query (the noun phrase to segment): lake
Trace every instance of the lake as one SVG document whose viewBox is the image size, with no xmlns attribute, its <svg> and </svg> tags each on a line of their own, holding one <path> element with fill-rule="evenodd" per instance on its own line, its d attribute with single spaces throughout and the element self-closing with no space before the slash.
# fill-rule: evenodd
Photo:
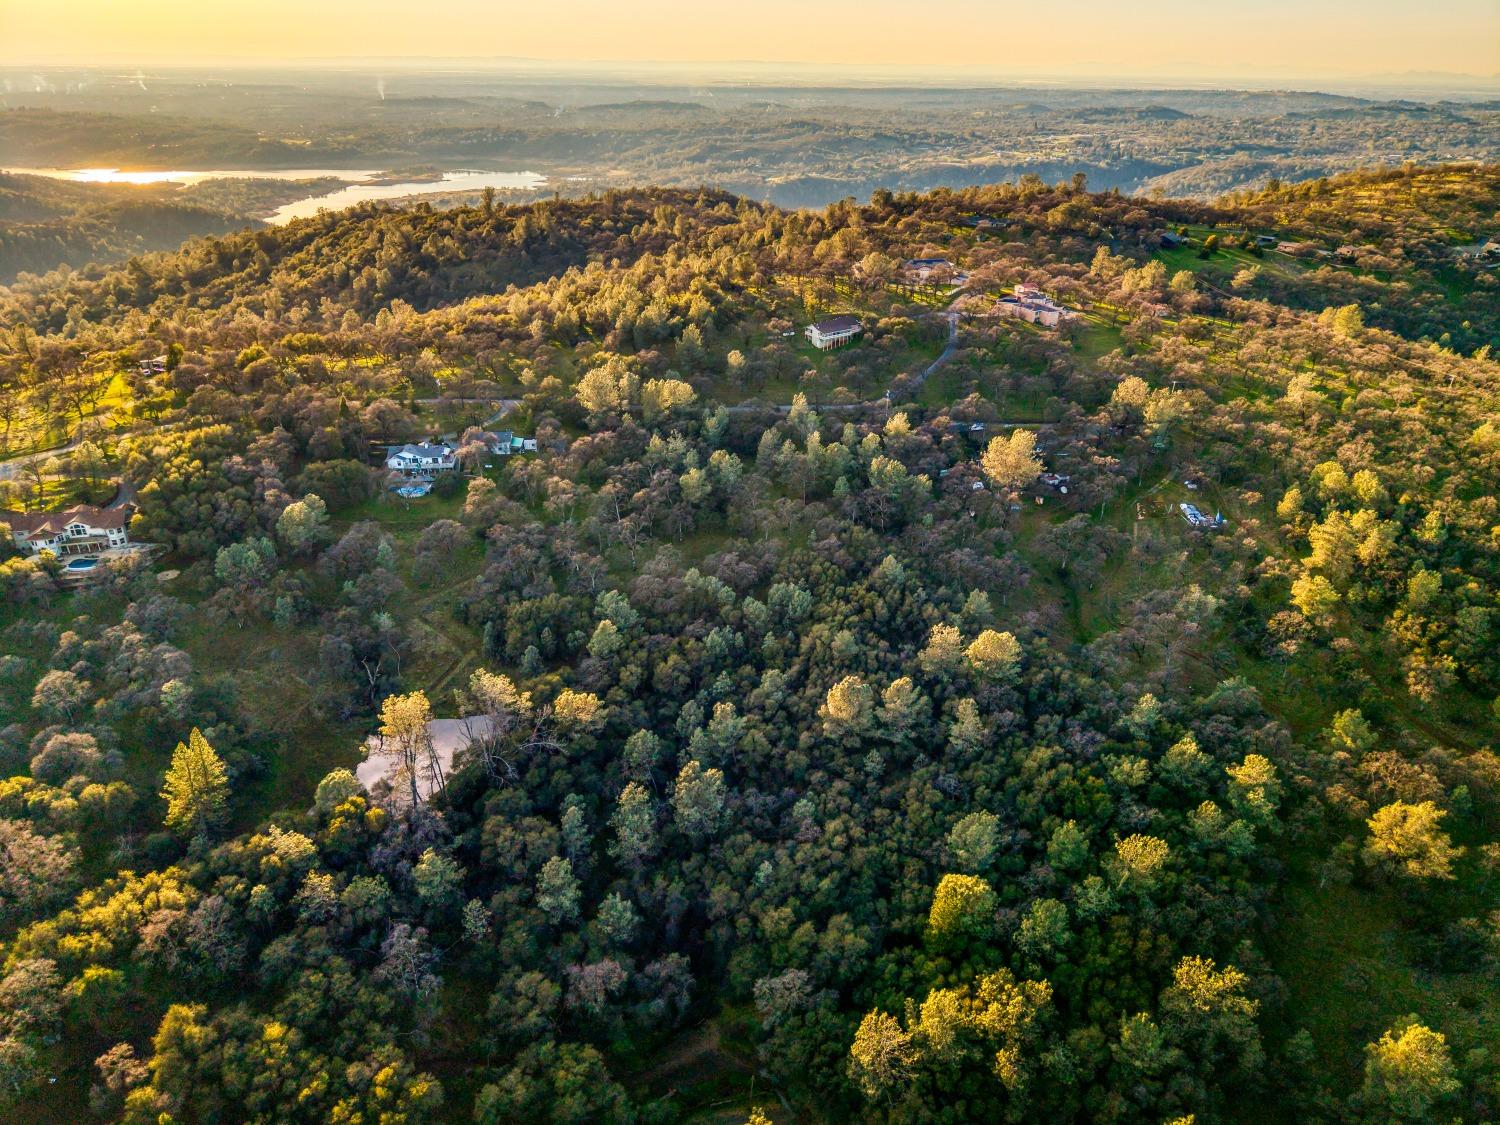
<svg viewBox="0 0 1500 1125">
<path fill-rule="evenodd" d="M 165 183 L 194 184 L 221 178 L 293 180 L 331 177 L 351 182 L 346 186 L 326 194 L 314 195 L 284 204 L 264 220 L 275 225 L 315 214 L 320 209 L 338 210 L 364 202 L 439 192 L 476 191 L 486 188 L 534 188 L 546 183 L 546 177 L 536 172 L 507 172 L 464 170 L 444 172 L 440 179 L 400 182 L 370 182 L 383 174 L 375 169 L 328 169 L 123 171 L 113 168 L 59 169 L 6 167 L 0 170 L 12 173 L 41 176 L 84 183 L 148 185 Z"/>
</svg>

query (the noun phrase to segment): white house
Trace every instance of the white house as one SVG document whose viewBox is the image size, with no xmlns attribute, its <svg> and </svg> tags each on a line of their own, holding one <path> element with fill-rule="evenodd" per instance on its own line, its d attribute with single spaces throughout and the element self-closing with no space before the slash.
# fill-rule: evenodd
<svg viewBox="0 0 1500 1125">
<path fill-rule="evenodd" d="M 817 322 L 807 327 L 805 334 L 815 347 L 824 350 L 841 346 L 850 341 L 862 331 L 862 325 L 856 317 L 849 315 L 841 315 Z"/>
<path fill-rule="evenodd" d="M 994 309 L 998 313 L 1015 317 L 1050 328 L 1057 327 L 1061 322 L 1070 318 L 1073 314 L 1067 309 L 1053 301 L 1037 288 L 1024 284 L 1016 285 L 1013 295 L 1001 298 Z"/>
<path fill-rule="evenodd" d="M 129 544 L 128 527 L 133 507 L 101 508 L 90 505 L 78 505 L 61 512 L 49 513 L 30 513 L 0 510 L 0 520 L 9 524 L 13 540 L 19 548 L 34 555 L 46 550 L 60 557 L 97 555 L 107 550 L 122 548 Z"/>
<path fill-rule="evenodd" d="M 490 454 L 501 456 L 538 451 L 536 438 L 526 438 L 509 431 L 494 431 L 485 433 L 482 438 Z"/>
<path fill-rule="evenodd" d="M 409 476 L 423 476 L 457 470 L 456 449 L 445 443 L 423 443 L 388 448 L 386 462 L 387 469 Z"/>
</svg>

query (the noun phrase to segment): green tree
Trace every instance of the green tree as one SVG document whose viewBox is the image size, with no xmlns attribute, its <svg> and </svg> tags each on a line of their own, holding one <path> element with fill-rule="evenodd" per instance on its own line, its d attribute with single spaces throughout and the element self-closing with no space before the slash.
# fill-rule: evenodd
<svg viewBox="0 0 1500 1125">
<path fill-rule="evenodd" d="M 1127 881 L 1136 886 L 1148 887 L 1154 884 L 1171 855 L 1169 845 L 1163 839 L 1143 834 L 1133 834 L 1116 842 L 1114 860 L 1118 883 L 1122 885 Z"/>
<path fill-rule="evenodd" d="M 947 840 L 949 850 L 959 868 L 966 872 L 982 872 L 991 863 L 998 841 L 999 817 L 987 811 L 981 810 L 969 814 L 958 821 L 950 831 Z"/>
<path fill-rule="evenodd" d="M 929 704 L 910 677 L 902 676 L 891 683 L 882 693 L 877 716 L 884 729 L 883 733 L 890 739 L 900 739 L 907 736 L 928 710 Z"/>
<path fill-rule="evenodd" d="M 869 730 L 874 714 L 873 693 L 868 685 L 857 676 L 846 676 L 831 687 L 826 694 L 822 712 L 825 731 L 832 736 L 847 734 L 860 735 Z"/>
<path fill-rule="evenodd" d="M 436 916 L 443 916 L 456 910 L 462 902 L 463 870 L 457 862 L 429 847 L 422 855 L 413 869 L 413 883 L 419 901 L 427 911 Z"/>
<path fill-rule="evenodd" d="M 943 876 L 935 891 L 929 914 L 927 930 L 929 937 L 942 944 L 954 944 L 989 933 L 993 927 L 998 900 L 989 883 L 978 877 L 951 873 Z"/>
<path fill-rule="evenodd" d="M 1036 434 L 1028 430 L 1016 429 L 1008 437 L 997 436 L 990 441 L 981 458 L 981 466 L 986 476 L 997 489 L 1008 491 L 1019 490 L 1031 484 L 1042 472 L 1042 462 L 1035 456 Z"/>
<path fill-rule="evenodd" d="M 264 588 L 276 571 L 277 559 L 275 548 L 269 538 L 255 537 L 219 548 L 214 560 L 214 573 L 221 586 L 221 595 L 233 616 L 241 622 L 261 606 Z"/>
<path fill-rule="evenodd" d="M 431 734 L 431 706 L 424 692 L 419 691 L 408 694 L 388 696 L 382 703 L 379 732 L 379 753 L 393 760 L 395 768 L 393 780 L 398 783 L 403 781 L 408 785 L 410 801 L 408 812 L 413 815 L 420 804 L 419 778 L 425 773 L 429 779 L 429 791 L 440 787 L 442 778 Z"/>
<path fill-rule="evenodd" d="M 186 743 L 178 742 L 165 777 L 161 797 L 167 802 L 165 825 L 183 837 L 195 837 L 207 834 L 222 823 L 227 812 L 230 787 L 226 766 L 198 729 L 193 727 Z"/>
<path fill-rule="evenodd" d="M 309 493 L 300 500 L 292 502 L 281 513 L 276 522 L 276 535 L 292 554 L 303 554 L 324 543 L 328 537 L 328 512 L 324 501 L 314 493 Z"/>
<path fill-rule="evenodd" d="M 1260 1062 L 1261 1050 L 1256 1020 L 1260 1002 L 1247 996 L 1248 977 L 1232 965 L 1219 969 L 1211 959 L 1195 956 L 1182 958 L 1174 969 L 1173 983 L 1162 992 L 1160 1003 L 1163 1021 L 1173 1042 L 1180 1047 L 1191 1048 L 1196 1058 L 1211 1059 L 1222 1054 L 1234 1060 L 1245 1072 L 1253 1072 Z"/>
<path fill-rule="evenodd" d="M 1321 575 L 1304 575 L 1293 582 L 1291 590 L 1291 603 L 1309 620 L 1319 624 L 1326 624 L 1331 620 L 1333 613 L 1341 599 L 1337 590 L 1329 580 Z"/>
<path fill-rule="evenodd" d="M 537 904 L 553 924 L 559 926 L 570 924 L 577 921 L 579 914 L 581 889 L 569 860 L 561 856 L 553 856 L 543 865 L 537 880 Z"/>
<path fill-rule="evenodd" d="M 1360 754 L 1374 746 L 1377 741 L 1377 737 L 1373 729 L 1360 711 L 1356 709 L 1347 709 L 1336 714 L 1328 730 L 1328 737 L 1330 744 L 1340 751 L 1356 754 Z"/>
<path fill-rule="evenodd" d="M 622 790 L 610 822 L 615 832 L 615 840 L 608 849 L 622 864 L 637 870 L 656 851 L 657 841 L 655 814 L 650 796 L 645 787 L 637 781 L 630 781 Z"/>
<path fill-rule="evenodd" d="M 941 677 L 956 669 L 963 656 L 962 638 L 958 628 L 940 622 L 932 626 L 926 645 L 918 655 L 918 662 L 927 674 L 936 677 Z"/>
<path fill-rule="evenodd" d="M 705 769 L 695 760 L 689 760 L 679 771 L 672 799 L 673 808 L 679 828 L 694 839 L 703 839 L 717 832 L 722 821 L 726 792 L 723 772 L 716 768 Z"/>
<path fill-rule="evenodd" d="M 1397 801 L 1380 808 L 1367 822 L 1371 834 L 1364 847 L 1364 860 L 1382 871 L 1422 880 L 1453 879 L 1452 864 L 1463 854 L 1464 848 L 1454 846 L 1440 824 L 1447 813 L 1429 800 L 1414 804 Z"/>
<path fill-rule="evenodd" d="M 1017 948 L 1032 958 L 1055 957 L 1068 945 L 1072 937 L 1067 908 L 1063 902 L 1053 899 L 1040 899 L 1032 903 L 1023 917 L 1016 935 Z"/>
<path fill-rule="evenodd" d="M 872 1100 L 883 1098 L 908 1078 L 917 1056 L 910 1036 L 904 1031 L 896 1018 L 880 1011 L 872 1011 L 864 1015 L 850 1048 L 849 1075 L 864 1095 Z"/>
<path fill-rule="evenodd" d="M 638 1118 L 626 1092 L 613 1079 L 602 1056 L 593 1046 L 555 1041 L 548 1038 L 528 1046 L 496 1080 L 482 1087 L 475 1099 L 473 1118 L 476 1125 L 513 1125 L 517 1122 L 529 1121 L 551 1125 L 592 1125 L 604 1122 L 632 1125 Z"/>
<path fill-rule="evenodd" d="M 1280 799 L 1280 785 L 1274 765 L 1261 754 L 1247 754 L 1239 765 L 1225 767 L 1229 778 L 1229 796 L 1235 810 L 1252 822 L 1264 825 L 1274 820 Z"/>
<path fill-rule="evenodd" d="M 1019 663 L 1022 653 L 1021 645 L 1011 633 L 986 629 L 967 647 L 966 654 L 971 666 L 982 676 L 991 679 L 1006 679 L 1014 673 Z"/>
<path fill-rule="evenodd" d="M 1090 852 L 1088 836 L 1075 820 L 1068 820 L 1054 829 L 1047 846 L 1047 862 L 1059 871 L 1068 874 L 1075 874 L 1082 871 L 1088 864 Z"/>
<path fill-rule="evenodd" d="M 696 393 L 688 383 L 678 379 L 668 378 L 664 379 L 649 379 L 641 386 L 640 397 L 643 417 L 648 423 L 673 410 L 690 405 L 696 397 Z"/>
<path fill-rule="evenodd" d="M 1461 1089 L 1444 1035 L 1425 1027 L 1414 1014 L 1400 1020 L 1377 1041 L 1365 1047 L 1366 1058 L 1361 1100 L 1380 1120 L 1418 1123 L 1437 1120 L 1434 1111 Z"/>
<path fill-rule="evenodd" d="M 606 618 L 598 623 L 588 645 L 589 654 L 598 659 L 604 659 L 616 653 L 624 645 L 624 638 L 613 621 Z"/>
</svg>

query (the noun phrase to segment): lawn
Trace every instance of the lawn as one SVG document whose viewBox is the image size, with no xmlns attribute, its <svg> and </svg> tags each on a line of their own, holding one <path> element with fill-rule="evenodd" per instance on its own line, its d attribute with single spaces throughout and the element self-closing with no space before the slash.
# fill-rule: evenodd
<svg viewBox="0 0 1500 1125">
<path fill-rule="evenodd" d="M 1120 326 L 1109 322 L 1097 314 L 1083 313 L 1075 337 L 1074 354 L 1085 367 L 1094 368 L 1102 357 L 1123 346 L 1123 331 Z"/>
</svg>

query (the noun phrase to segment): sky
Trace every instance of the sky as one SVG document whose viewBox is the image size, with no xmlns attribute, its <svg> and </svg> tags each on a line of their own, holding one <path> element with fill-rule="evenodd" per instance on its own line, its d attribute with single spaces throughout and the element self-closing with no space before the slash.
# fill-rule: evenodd
<svg viewBox="0 0 1500 1125">
<path fill-rule="evenodd" d="M 956 74 L 1029 75 L 1296 76 L 1315 84 L 1318 77 L 1439 73 L 1493 76 L 1500 72 L 1500 0 L 982 0 L 737 0 L 397 0 L 0 0 L 0 65 L 192 65 L 313 59 L 421 56 L 436 58 L 504 57 L 564 61 L 713 63 L 759 61 L 880 69 L 953 68 Z"/>
</svg>

